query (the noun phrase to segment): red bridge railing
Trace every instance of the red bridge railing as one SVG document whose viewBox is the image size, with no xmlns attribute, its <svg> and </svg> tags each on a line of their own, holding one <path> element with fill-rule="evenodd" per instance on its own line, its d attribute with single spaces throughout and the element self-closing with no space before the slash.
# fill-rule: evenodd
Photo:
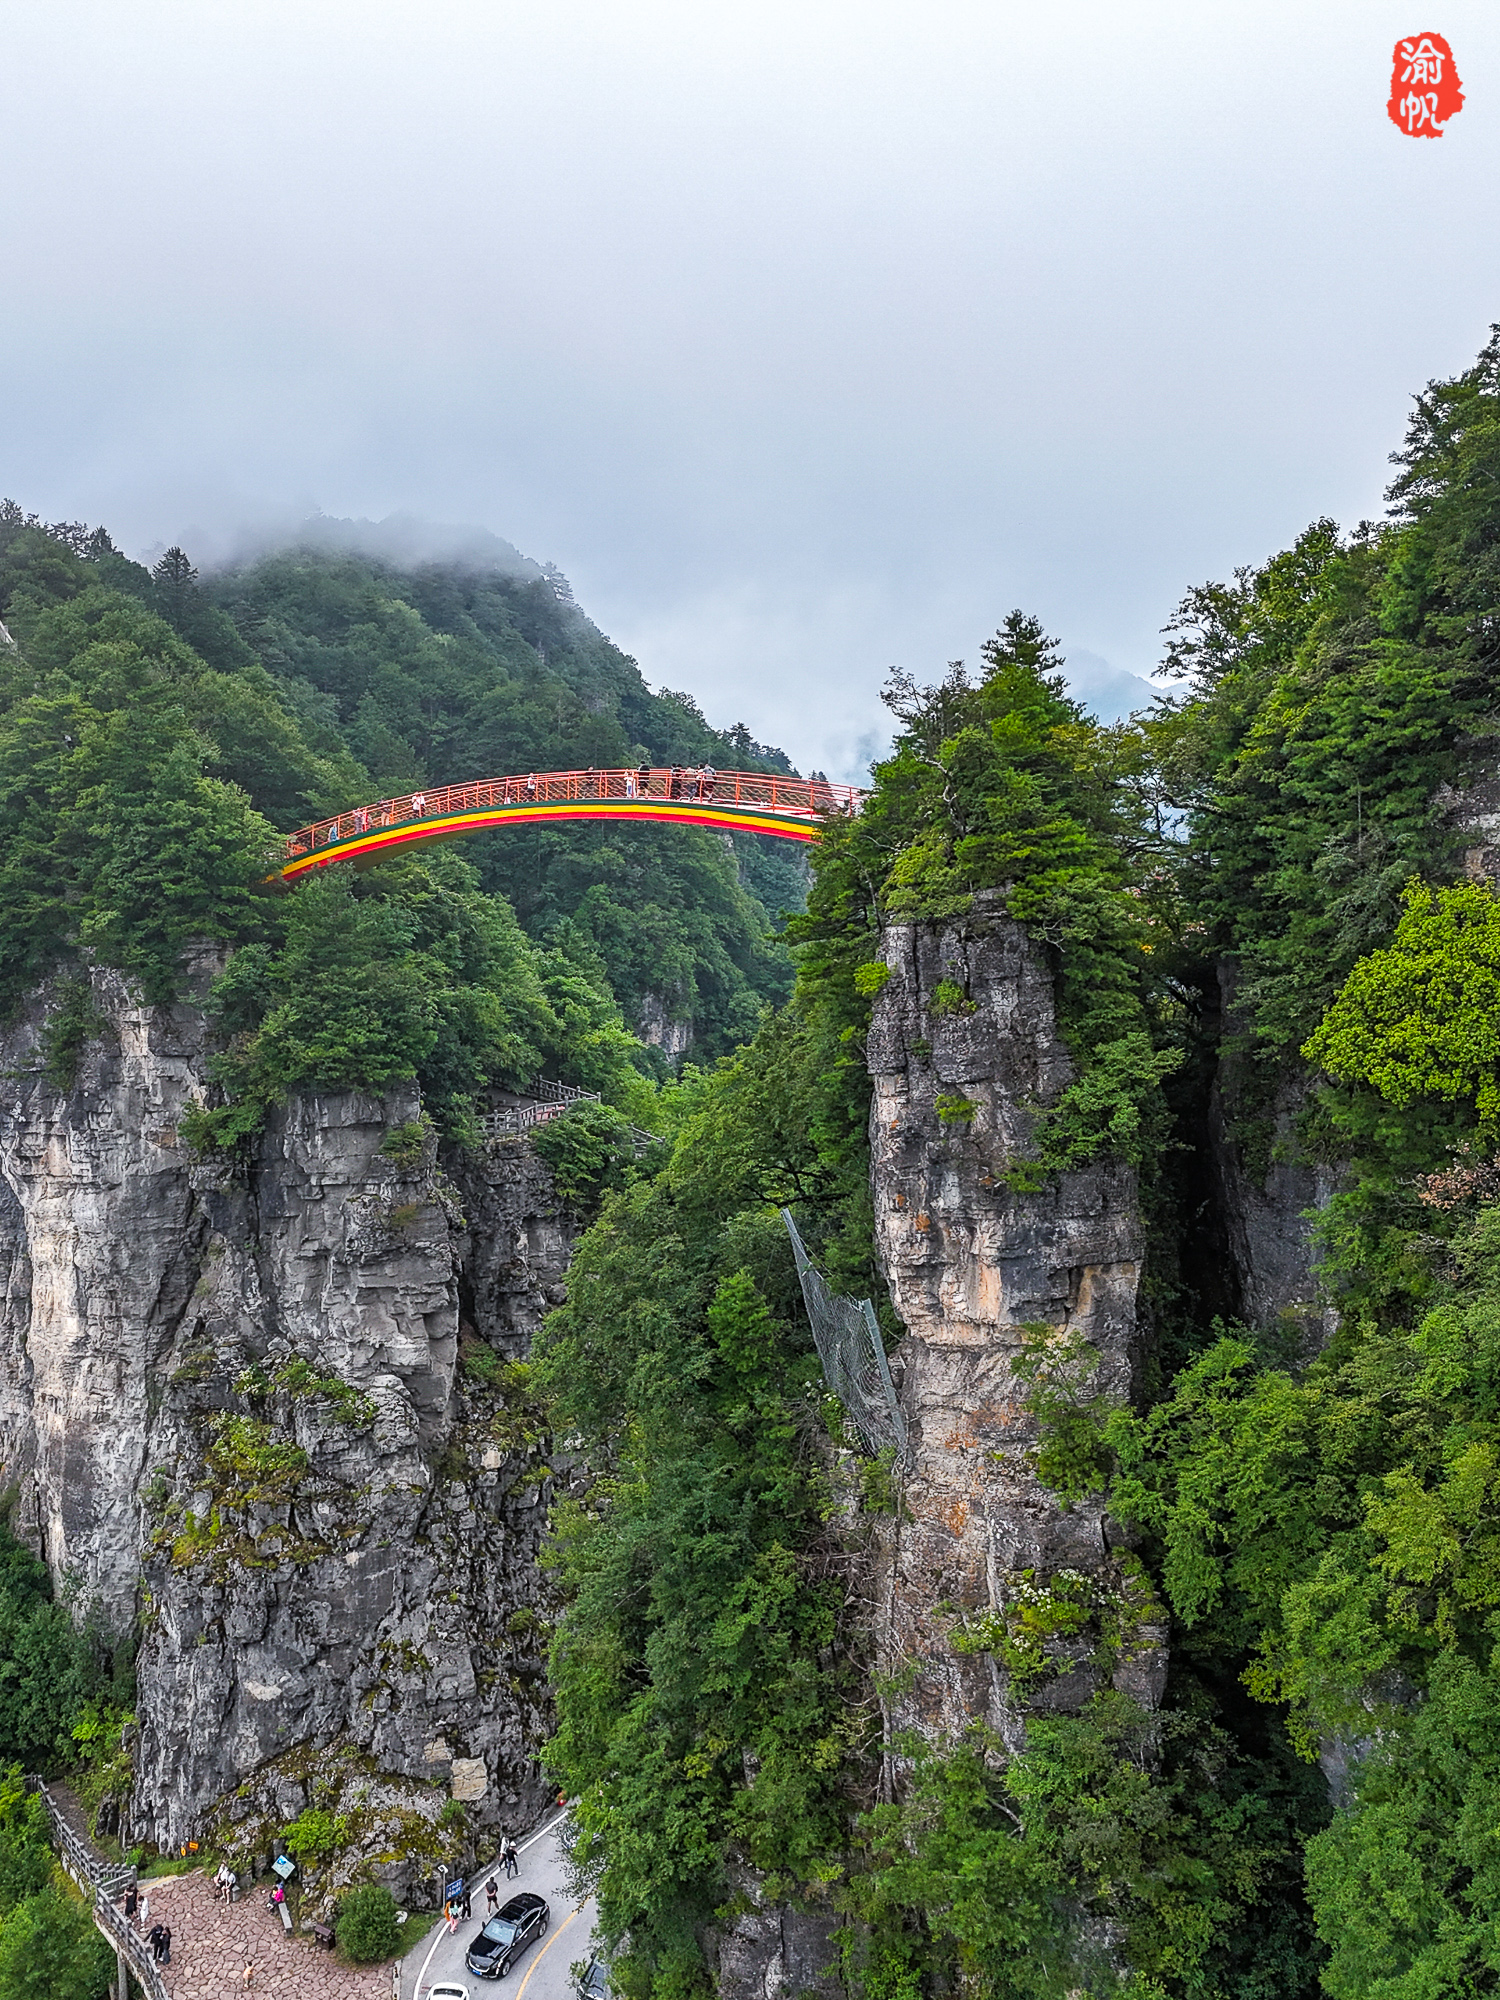
<svg viewBox="0 0 1500 2000">
<path fill-rule="evenodd" d="M 649 801 L 688 808 L 698 804 L 753 813 L 758 810 L 809 821 L 857 812 L 865 795 L 858 787 L 779 775 L 676 767 L 601 769 L 522 774 L 452 786 L 425 788 L 348 811 L 298 830 L 287 839 L 286 858 L 290 862 L 321 849 L 386 827 L 488 811 L 548 804 Z"/>
</svg>

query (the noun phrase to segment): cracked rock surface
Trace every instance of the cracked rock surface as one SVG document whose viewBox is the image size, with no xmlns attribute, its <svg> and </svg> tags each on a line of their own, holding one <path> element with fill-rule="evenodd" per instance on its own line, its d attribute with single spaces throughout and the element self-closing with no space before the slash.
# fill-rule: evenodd
<svg viewBox="0 0 1500 2000">
<path fill-rule="evenodd" d="M 68 1089 L 45 1075 L 45 995 L 6 1036 L 0 1088 L 0 1480 L 18 1490 L 14 1523 L 115 1637 L 141 1624 L 133 1837 L 167 1848 L 209 1829 L 251 1848 L 311 1804 L 344 1814 L 353 1845 L 403 1893 L 455 1833 L 435 1820 L 453 1795 L 465 1800 L 470 1829 L 528 1821 L 546 1794 L 534 1758 L 546 1721 L 537 1553 L 549 1487 L 548 1442 L 528 1397 L 523 1359 L 546 1304 L 560 1298 L 570 1236 L 544 1164 L 519 1140 L 439 1166 L 430 1135 L 391 1152 L 388 1135 L 418 1118 L 415 1088 L 297 1098 L 275 1116 L 242 1163 L 201 1164 L 179 1138 L 180 1118 L 208 1086 L 209 1036 L 198 1006 L 140 1007 L 116 974 L 95 970 L 91 982 L 104 1033 L 86 1045 Z M 196 969 L 199 992 L 217 967 L 208 957 Z"/>
<path fill-rule="evenodd" d="M 877 1246 L 895 1309 L 906 1330 L 892 1360 L 912 1447 L 902 1517 L 884 1530 L 878 1644 L 882 1672 L 915 1675 L 892 1720 L 934 1738 L 957 1739 L 972 1721 L 989 1725 L 1012 1750 L 1022 1747 L 1025 1709 L 1077 1707 L 1106 1676 L 1150 1706 L 1159 1698 L 1165 1675 L 1164 1632 L 1138 1618 L 1101 1503 L 1063 1507 L 1031 1469 L 1039 1434 L 1014 1367 L 1027 1325 L 1045 1327 L 1058 1344 L 1078 1335 L 1096 1356 L 1089 1392 L 1127 1397 L 1137 1350 L 1137 1298 L 1144 1244 L 1136 1174 L 1114 1158 L 1048 1178 L 1039 1192 L 1014 1192 L 1006 1169 L 1033 1157 L 1036 1111 L 1057 1099 L 1074 1072 L 1055 1020 L 1051 974 L 1040 951 L 994 903 L 962 921 L 888 926 L 881 942 L 890 977 L 876 999 L 866 1052 L 873 1085 L 870 1134 Z M 1059 1575 L 1126 1635 L 1109 1657 L 1097 1631 L 1049 1644 L 1044 1668 L 1018 1697 L 996 1648 L 954 1649 L 963 1629 L 996 1631 L 1031 1590 L 1051 1588 Z"/>
</svg>

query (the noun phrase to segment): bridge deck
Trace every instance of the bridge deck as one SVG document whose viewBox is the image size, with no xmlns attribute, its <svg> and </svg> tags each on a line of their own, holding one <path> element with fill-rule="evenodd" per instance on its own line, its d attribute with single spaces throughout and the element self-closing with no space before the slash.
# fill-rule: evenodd
<svg viewBox="0 0 1500 2000">
<path fill-rule="evenodd" d="M 290 836 L 279 876 L 286 881 L 336 861 L 377 858 L 384 851 L 413 841 L 460 836 L 494 826 L 562 819 L 664 820 L 720 830 L 749 831 L 805 842 L 817 838 L 818 824 L 829 816 L 857 813 L 865 793 L 854 787 L 770 774 L 655 767 L 522 774 L 414 792 L 361 807 L 305 827 Z"/>
</svg>

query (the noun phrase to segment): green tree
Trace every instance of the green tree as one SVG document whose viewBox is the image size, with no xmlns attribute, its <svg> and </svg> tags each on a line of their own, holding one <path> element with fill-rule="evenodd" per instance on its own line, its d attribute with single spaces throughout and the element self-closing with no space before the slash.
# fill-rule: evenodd
<svg viewBox="0 0 1500 2000">
<path fill-rule="evenodd" d="M 1485 883 L 1467 883 L 1435 891 L 1415 882 L 1407 890 L 1392 944 L 1359 960 L 1302 1053 L 1341 1081 L 1366 1083 L 1399 1109 L 1421 1096 L 1474 1105 L 1483 1138 L 1500 1136 L 1500 901 Z"/>
<path fill-rule="evenodd" d="M 50 1823 L 40 1794 L 26 1792 L 21 1766 L 15 1765 L 0 1773 L 0 1924 L 17 1905 L 48 1886 L 54 1866 Z"/>
<path fill-rule="evenodd" d="M 104 2000 L 115 1971 L 115 1957 L 98 1932 L 84 1903 L 61 1887 L 48 1887 L 22 1901 L 0 1924 L 0 2000 L 58 2000 L 64 1995 L 82 2000 Z"/>
<path fill-rule="evenodd" d="M 392 1892 L 384 1884 L 364 1884 L 351 1889 L 340 1899 L 335 1919 L 336 1936 L 341 1950 L 356 1963 L 376 1963 L 392 1957 L 399 1948 L 398 1910 Z"/>
<path fill-rule="evenodd" d="M 68 1730 L 86 1692 L 89 1671 L 88 1648 L 61 1606 L 53 1601 L 49 1575 L 44 1565 L 7 1532 L 0 1528 L 0 1760 L 16 1760 L 29 1769 L 48 1768 L 72 1749 Z"/>
<path fill-rule="evenodd" d="M 842 1593 L 810 1572 L 801 1553 L 821 1531 L 821 1480 L 804 1432 L 817 1372 L 807 1334 L 790 1317 L 796 1284 L 779 1218 L 744 1201 L 743 1184 L 723 1177 L 703 1124 L 679 1136 L 673 1173 L 640 1179 L 611 1196 L 580 1246 L 567 1305 L 551 1317 L 538 1346 L 538 1369 L 562 1427 L 609 1472 L 585 1509 L 565 1507 L 558 1521 L 558 1554 L 567 1602 L 551 1654 L 561 1724 L 547 1756 L 574 1801 L 575 1860 L 599 1885 L 602 1927 L 615 1944 L 629 1934 L 630 1978 L 689 1987 L 705 1978 L 695 1929 L 723 1896 L 731 1851 L 745 1854 L 779 1881 L 802 1883 L 840 1836 L 835 1777 L 846 1747 L 836 1682 L 818 1664 L 834 1635 Z"/>
</svg>

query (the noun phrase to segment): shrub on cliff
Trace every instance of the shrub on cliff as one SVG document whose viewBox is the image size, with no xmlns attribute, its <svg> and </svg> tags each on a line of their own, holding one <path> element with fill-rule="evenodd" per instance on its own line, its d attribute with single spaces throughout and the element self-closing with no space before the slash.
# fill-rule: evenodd
<svg viewBox="0 0 1500 2000">
<path fill-rule="evenodd" d="M 397 1921 L 398 1909 L 391 1891 L 385 1885 L 365 1884 L 350 1890 L 340 1901 L 335 1920 L 335 1929 L 339 1948 L 351 1959 L 359 1963 L 374 1963 L 391 1957 L 398 1948 L 400 1933 Z"/>
<path fill-rule="evenodd" d="M 622 1184 L 626 1166 L 634 1154 L 633 1139 L 627 1119 L 607 1105 L 582 1103 L 533 1131 L 532 1147 L 550 1165 L 559 1196 L 585 1215 L 595 1211 L 605 1190 Z"/>
</svg>

